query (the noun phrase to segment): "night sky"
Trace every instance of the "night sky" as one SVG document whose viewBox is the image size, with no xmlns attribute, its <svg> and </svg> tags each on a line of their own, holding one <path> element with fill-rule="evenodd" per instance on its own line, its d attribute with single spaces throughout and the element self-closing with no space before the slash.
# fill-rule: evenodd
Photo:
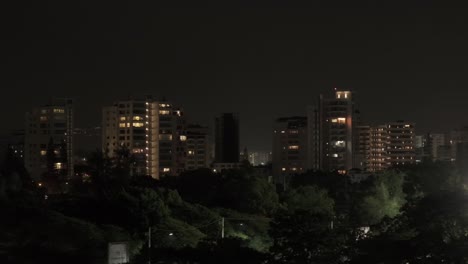
<svg viewBox="0 0 468 264">
<path fill-rule="evenodd" d="M 305 6 L 280 4 L 285 1 L 271 1 L 268 5 L 240 4 L 233 6 L 188 6 L 180 2 L 171 7 L 138 3 L 134 1 L 123 2 L 73 1 L 34 1 L 28 2 L 11 1 L 1 8 L 3 55 L 0 61 L 2 74 L 1 117 L 3 121 L 2 130 L 22 128 L 24 112 L 31 107 L 45 103 L 52 97 L 70 97 L 76 100 L 76 127 L 99 126 L 101 107 L 121 98 L 149 94 L 162 96 L 184 107 L 191 120 L 211 125 L 215 115 L 224 112 L 239 112 L 241 122 L 241 146 L 247 146 L 251 150 L 271 150 L 271 126 L 274 118 L 291 115 L 305 115 L 305 109 L 319 93 L 335 87 L 358 91 L 358 102 L 364 119 L 374 123 L 402 119 L 416 121 L 419 134 L 431 130 L 441 132 L 468 124 L 467 115 L 468 32 L 467 9 L 455 6 L 448 8 L 436 5 L 430 1 L 413 1 L 412 6 L 396 4 L 392 1 L 368 1 L 374 4 L 344 5 L 336 1 Z M 373 2 L 392 2 L 392 5 L 377 5 Z"/>
</svg>

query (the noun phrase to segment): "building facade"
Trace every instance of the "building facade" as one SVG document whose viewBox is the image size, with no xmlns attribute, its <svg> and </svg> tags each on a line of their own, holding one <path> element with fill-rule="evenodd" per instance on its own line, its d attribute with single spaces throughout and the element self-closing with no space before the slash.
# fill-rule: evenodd
<svg viewBox="0 0 468 264">
<path fill-rule="evenodd" d="M 309 168 L 318 169 L 329 171 L 334 171 L 345 172 L 349 170 L 353 167 L 353 143 L 355 136 L 353 133 L 357 114 L 354 103 L 353 94 L 351 91 L 335 89 L 331 94 L 320 95 L 316 105 L 308 108 L 308 119 L 309 141 L 308 146 L 310 155 Z"/>
<path fill-rule="evenodd" d="M 186 118 L 183 109 L 175 106 L 169 102 L 161 101 L 159 105 L 159 159 L 160 175 L 178 175 L 185 170 L 186 164 L 186 145 L 187 141 L 186 130 Z"/>
<path fill-rule="evenodd" d="M 111 157 L 116 156 L 119 151 L 126 149 L 132 154 L 135 160 L 133 170 L 134 173 L 142 175 L 148 175 L 154 178 L 159 179 L 159 103 L 149 98 L 144 100 L 136 100 L 132 99 L 116 102 L 111 106 L 103 108 L 102 123 L 102 150 Z"/>
<path fill-rule="evenodd" d="M 416 155 L 414 139 L 415 135 L 415 127 L 414 123 L 402 121 L 397 121 L 386 124 L 387 134 L 387 161 L 389 166 L 398 166 L 412 164 L 416 163 Z"/>
<path fill-rule="evenodd" d="M 297 116 L 295 117 L 291 117 L 279 118 L 275 121 L 273 131 L 272 168 L 274 177 L 276 182 L 284 182 L 287 176 L 298 173 L 304 173 L 308 168 L 308 140 L 307 117 Z"/>
<path fill-rule="evenodd" d="M 234 163 L 239 163 L 240 159 L 240 140 L 239 119 L 238 115 L 234 113 L 225 113 L 215 118 L 215 163 L 221 163 L 225 164 Z"/>
<path fill-rule="evenodd" d="M 48 174 L 58 175 L 60 181 L 66 181 L 72 178 L 74 174 L 73 169 L 73 104 L 72 100 L 66 99 L 56 99 L 50 104 L 43 106 L 34 108 L 26 114 L 26 122 L 24 144 L 24 163 L 33 180 L 40 181 Z"/>
<path fill-rule="evenodd" d="M 211 163 L 210 143 L 209 142 L 209 131 L 208 127 L 197 125 L 188 125 L 186 133 L 186 144 L 187 150 L 186 163 L 185 170 L 193 170 L 201 168 L 209 168 Z"/>
<path fill-rule="evenodd" d="M 369 125 L 356 126 L 356 136 L 357 134 L 355 145 L 355 163 L 354 167 L 369 172 L 377 172 L 385 170 L 389 167 L 387 152 L 388 138 L 386 125 L 377 125 L 373 126 Z"/>
</svg>

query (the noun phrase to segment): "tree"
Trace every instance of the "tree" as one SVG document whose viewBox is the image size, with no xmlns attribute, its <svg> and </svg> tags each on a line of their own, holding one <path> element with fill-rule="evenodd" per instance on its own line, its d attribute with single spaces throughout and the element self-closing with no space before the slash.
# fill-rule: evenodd
<svg viewBox="0 0 468 264">
<path fill-rule="evenodd" d="M 22 161 L 14 155 L 13 150 L 9 147 L 6 152 L 4 161 L 2 163 L 0 169 L 0 197 L 8 194 L 21 192 L 25 189 L 31 189 L 31 180 Z"/>
<path fill-rule="evenodd" d="M 407 207 L 404 213 L 393 219 L 387 219 L 377 226 L 377 232 L 372 232 L 371 237 L 359 243 L 360 256 L 352 263 L 459 263 L 467 263 L 468 259 L 466 252 L 468 245 L 468 195 L 463 192 L 444 191 L 428 195 L 419 200 L 414 206 Z M 385 251 L 377 250 L 385 247 Z"/>
<path fill-rule="evenodd" d="M 357 237 L 353 234 L 355 230 L 349 227 L 343 219 L 335 218 L 334 206 L 334 202 L 328 195 L 326 191 L 315 186 L 305 186 L 291 190 L 286 193 L 284 198 L 285 204 L 285 208 L 277 212 L 271 224 L 270 235 L 274 240 L 274 244 L 270 250 L 272 254 L 272 262 L 277 263 L 341 263 L 347 259 L 350 255 L 351 246 Z"/>
<path fill-rule="evenodd" d="M 334 202 L 328 195 L 327 191 L 319 188 L 315 186 L 305 186 L 299 188 L 288 191 L 285 195 L 284 200 L 289 211 L 294 212 L 298 210 L 308 211 L 314 213 L 322 215 L 330 216 L 334 216 Z"/>
<path fill-rule="evenodd" d="M 360 222 L 363 224 L 371 225 L 379 223 L 384 217 L 389 217 L 391 218 L 397 216 L 400 212 L 400 210 L 405 203 L 405 195 L 403 191 L 404 173 L 386 172 L 378 175 L 375 175 L 372 179 L 372 183 L 371 187 L 368 191 L 368 194 L 364 196 L 358 205 L 357 204 Z"/>
<path fill-rule="evenodd" d="M 224 181 L 219 196 L 220 206 L 237 210 L 246 213 L 262 215 L 270 215 L 274 213 L 278 206 L 279 199 L 273 184 L 269 183 L 266 179 L 256 175 L 245 173 L 247 172 L 236 170 L 228 171 L 223 176 Z"/>
<path fill-rule="evenodd" d="M 184 222 L 174 218 L 170 217 L 159 223 L 153 227 L 152 232 L 152 237 L 157 238 L 153 242 L 156 247 L 165 248 L 172 248 L 179 249 L 187 247 L 196 247 L 198 244 L 206 235 L 196 228 Z"/>
<path fill-rule="evenodd" d="M 274 240 L 274 244 L 271 250 L 273 263 L 307 263 L 343 263 L 348 259 L 350 250 L 355 237 L 350 229 L 343 225 L 336 223 L 336 227 L 332 228 L 331 223 L 333 219 L 332 215 L 323 214 L 308 210 L 299 209 L 294 211 L 284 211 L 277 215 L 271 224 L 270 234 Z"/>
</svg>

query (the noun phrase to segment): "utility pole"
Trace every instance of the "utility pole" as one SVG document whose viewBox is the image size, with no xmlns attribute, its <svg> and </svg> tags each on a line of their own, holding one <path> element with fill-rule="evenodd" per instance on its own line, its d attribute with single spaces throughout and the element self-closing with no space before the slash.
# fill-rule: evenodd
<svg viewBox="0 0 468 264">
<path fill-rule="evenodd" d="M 221 219 L 221 238 L 224 239 L 225 235 L 225 219 L 223 216 Z"/>
<path fill-rule="evenodd" d="M 148 264 L 151 264 L 151 225 L 148 230 Z"/>
</svg>

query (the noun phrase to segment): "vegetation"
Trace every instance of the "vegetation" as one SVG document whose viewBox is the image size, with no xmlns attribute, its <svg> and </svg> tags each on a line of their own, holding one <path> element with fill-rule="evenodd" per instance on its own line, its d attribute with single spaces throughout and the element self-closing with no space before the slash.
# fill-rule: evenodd
<svg viewBox="0 0 468 264">
<path fill-rule="evenodd" d="M 94 153 L 89 159 L 88 165 L 81 167 L 90 177 L 72 181 L 69 191 L 51 194 L 30 179 L 19 161 L 7 154 L 0 171 L 0 202 L 2 213 L 0 220 L 0 257 L 3 263 L 105 263 L 108 242 L 129 241 L 133 263 L 146 263 L 149 256 L 159 263 L 424 263 L 466 263 L 468 242 L 468 197 L 463 176 L 448 164 L 426 163 L 374 175 L 359 183 L 352 183 L 343 175 L 313 171 L 293 176 L 286 191 L 278 192 L 273 184 L 250 168 L 215 173 L 207 169 L 186 172 L 177 177 L 167 177 L 157 181 L 134 172 L 132 156 L 122 149 L 114 160 L 101 153 Z M 149 229 L 151 233 L 152 248 L 148 251 Z"/>
</svg>

